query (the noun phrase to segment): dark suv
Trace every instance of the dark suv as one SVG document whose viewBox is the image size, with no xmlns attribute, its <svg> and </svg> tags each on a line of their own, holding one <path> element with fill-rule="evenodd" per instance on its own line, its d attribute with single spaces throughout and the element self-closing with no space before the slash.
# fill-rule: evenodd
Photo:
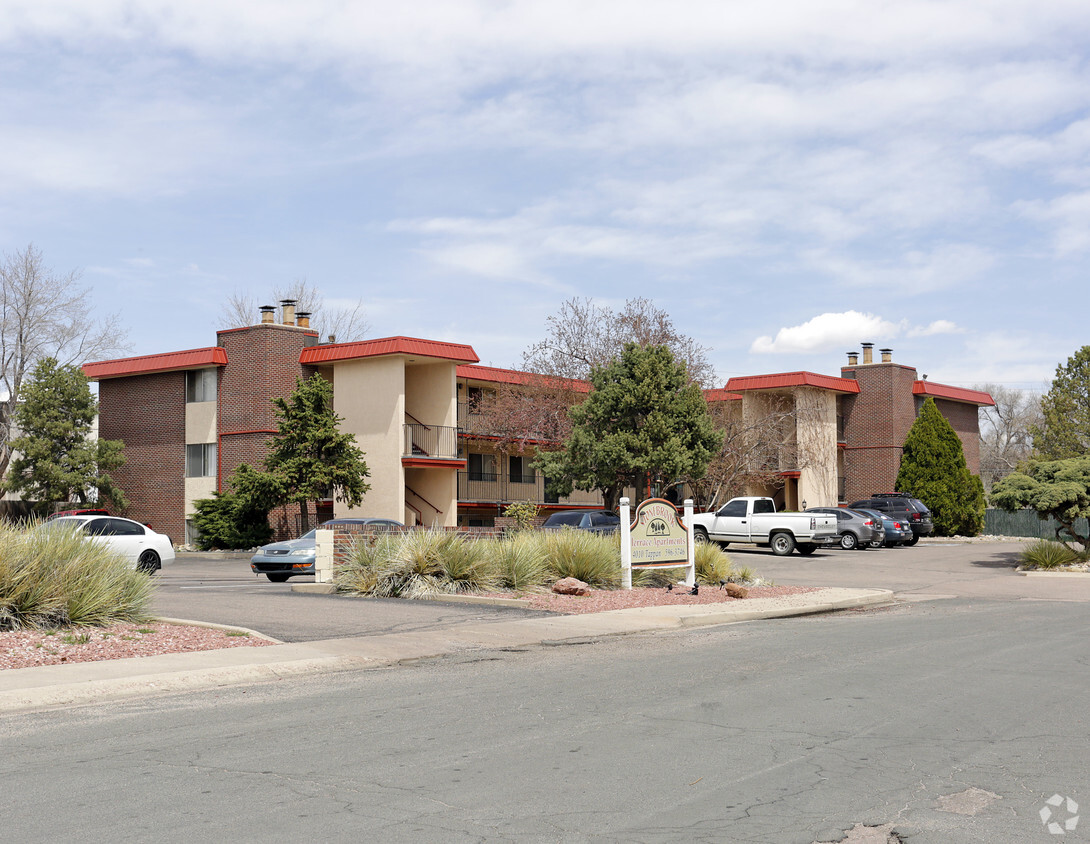
<svg viewBox="0 0 1090 844">
<path fill-rule="evenodd" d="M 921 536 L 931 535 L 934 527 L 930 511 L 920 500 L 903 493 L 877 493 L 866 499 L 850 503 L 850 508 L 861 508 L 877 510 L 897 520 L 906 522 L 912 530 L 912 538 L 906 544 L 915 545 Z"/>
</svg>

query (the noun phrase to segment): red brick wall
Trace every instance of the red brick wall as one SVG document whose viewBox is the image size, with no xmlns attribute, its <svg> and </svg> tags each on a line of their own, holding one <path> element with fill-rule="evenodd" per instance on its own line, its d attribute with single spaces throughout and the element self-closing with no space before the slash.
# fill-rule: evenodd
<svg viewBox="0 0 1090 844">
<path fill-rule="evenodd" d="M 855 378 L 860 384 L 860 394 L 842 397 L 839 409 L 844 418 L 844 456 L 845 500 L 849 502 L 870 496 L 875 492 L 893 492 L 905 439 L 916 418 L 921 400 L 911 392 L 917 376 L 915 368 L 891 363 L 843 367 L 841 371 L 842 377 Z M 964 403 L 940 400 L 937 405 L 941 413 L 949 420 L 962 441 L 967 463 L 972 473 L 979 474 L 979 427 L 977 406 Z"/>
<path fill-rule="evenodd" d="M 185 372 L 171 372 L 103 380 L 99 385 L 99 436 L 105 439 L 121 439 L 124 443 L 125 465 L 112 474 L 129 500 L 129 508 L 123 515 L 151 525 L 157 531 L 168 534 L 176 544 L 184 541 L 185 447 Z"/>
</svg>

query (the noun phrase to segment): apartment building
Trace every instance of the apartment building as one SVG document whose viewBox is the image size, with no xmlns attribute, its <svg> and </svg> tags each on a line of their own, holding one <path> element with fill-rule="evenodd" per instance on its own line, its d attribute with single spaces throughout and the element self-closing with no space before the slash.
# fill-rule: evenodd
<svg viewBox="0 0 1090 844">
<path fill-rule="evenodd" d="M 861 352 L 848 352 L 848 362 L 836 377 L 806 371 L 730 378 L 724 390 L 737 396 L 744 417 L 758 419 L 769 415 L 771 406 L 788 409 L 781 416 L 790 421 L 777 469 L 780 481 L 774 486 L 751 489 L 751 494 L 773 495 L 781 507 L 792 509 L 852 502 L 878 492 L 894 492 L 904 441 L 925 399 L 930 397 L 961 439 L 969 471 L 980 474 L 979 407 L 995 405 L 990 395 L 983 392 L 929 381 L 913 367 L 892 362 L 892 349 L 880 349 L 881 360 L 873 360 L 873 343 L 863 343 Z"/>
<path fill-rule="evenodd" d="M 333 385 L 334 408 L 367 457 L 371 489 L 355 509 L 329 498 L 315 504 L 310 520 L 347 516 L 394 518 L 406 524 L 443 527 L 490 525 L 509 503 L 528 500 L 547 510 L 601 505 L 599 493 L 547 494 L 546 481 L 532 466 L 534 450 L 558 445 L 543 438 L 523 437 L 521 450 L 473 422 L 482 398 L 503 387 L 525 385 L 533 375 L 481 365 L 472 346 L 401 336 L 347 343 L 320 343 L 306 315 L 285 299 L 280 309 L 264 306 L 257 324 L 218 331 L 214 346 L 85 364 L 84 373 L 99 384 L 100 436 L 124 441 L 127 464 L 114 475 L 131 502 L 128 514 L 177 539 L 192 541 L 194 502 L 226 487 L 229 477 L 241 462 L 260 467 L 277 426 L 272 399 L 292 393 L 298 380 L 319 374 Z M 835 504 L 893 488 L 904 439 L 924 398 L 931 395 L 962 438 L 971 471 L 979 471 L 978 407 L 993 404 L 988 394 L 929 382 L 910 367 L 892 363 L 889 349 L 874 363 L 870 344 L 864 344 L 863 360 L 854 352 L 838 377 L 800 371 L 731 379 L 723 390 L 708 391 L 709 402 L 724 402 L 755 425 L 786 406 L 782 445 L 772 456 L 772 480 L 747 491 L 774 496 L 784 508 Z M 272 513 L 278 536 L 294 535 L 298 529 L 298 511 L 294 506 Z M 589 384 L 568 384 L 575 393 L 589 392 Z"/>
</svg>

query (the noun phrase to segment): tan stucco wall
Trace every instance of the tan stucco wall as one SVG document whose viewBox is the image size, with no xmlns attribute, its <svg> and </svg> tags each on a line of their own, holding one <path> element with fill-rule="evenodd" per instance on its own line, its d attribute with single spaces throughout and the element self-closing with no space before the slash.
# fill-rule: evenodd
<svg viewBox="0 0 1090 844">
<path fill-rule="evenodd" d="M 195 513 L 194 502 L 201 499 L 211 498 L 216 488 L 216 477 L 199 477 L 185 478 L 185 515 L 188 519 Z"/>
<path fill-rule="evenodd" d="M 801 388 L 795 392 L 796 407 L 798 460 L 801 473 L 798 486 L 800 505 L 803 500 L 808 507 L 823 506 L 834 506 L 838 503 L 837 480 L 837 461 L 836 394 L 825 390 Z"/>
<path fill-rule="evenodd" d="M 406 472 L 406 486 L 417 493 L 419 497 L 407 494 L 408 502 L 419 511 L 423 524 L 430 527 L 453 527 L 457 525 L 457 481 L 456 470 L 438 468 L 418 469 L 408 468 Z M 444 512 L 437 513 L 436 508 Z"/>
<path fill-rule="evenodd" d="M 351 509 L 341 502 L 334 502 L 335 516 L 384 517 L 405 521 L 404 492 L 404 477 L 401 463 L 405 378 L 403 358 L 398 357 L 378 357 L 338 362 L 333 366 L 334 409 L 343 419 L 342 430 L 355 436 L 357 444 L 363 451 L 370 473 L 368 480 L 371 488 L 359 506 Z"/>
<path fill-rule="evenodd" d="M 217 402 L 213 401 L 205 402 L 190 402 L 185 405 L 185 440 L 186 444 L 210 443 L 216 441 Z"/>
<path fill-rule="evenodd" d="M 425 425 L 453 427 L 457 425 L 456 412 L 456 366 L 451 362 L 443 362 L 408 366 L 405 371 L 405 412 Z"/>
</svg>

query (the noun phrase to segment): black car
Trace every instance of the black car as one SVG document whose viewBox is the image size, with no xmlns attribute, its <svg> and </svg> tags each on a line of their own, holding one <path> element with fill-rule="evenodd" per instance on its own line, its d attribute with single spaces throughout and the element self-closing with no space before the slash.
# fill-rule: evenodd
<svg viewBox="0 0 1090 844">
<path fill-rule="evenodd" d="M 543 530 L 553 531 L 568 528 L 589 531 L 594 533 L 610 535 L 618 532 L 620 528 L 620 519 L 618 515 L 610 511 L 599 509 L 586 509 L 584 510 L 570 510 L 553 513 L 545 521 L 542 526 Z"/>
<path fill-rule="evenodd" d="M 906 522 L 912 530 L 912 538 L 905 544 L 912 545 L 917 543 L 920 537 L 932 534 L 934 527 L 930 511 L 920 500 L 903 493 L 877 493 L 868 498 L 854 502 L 849 507 L 876 510 L 888 515 L 896 520 Z"/>
</svg>

